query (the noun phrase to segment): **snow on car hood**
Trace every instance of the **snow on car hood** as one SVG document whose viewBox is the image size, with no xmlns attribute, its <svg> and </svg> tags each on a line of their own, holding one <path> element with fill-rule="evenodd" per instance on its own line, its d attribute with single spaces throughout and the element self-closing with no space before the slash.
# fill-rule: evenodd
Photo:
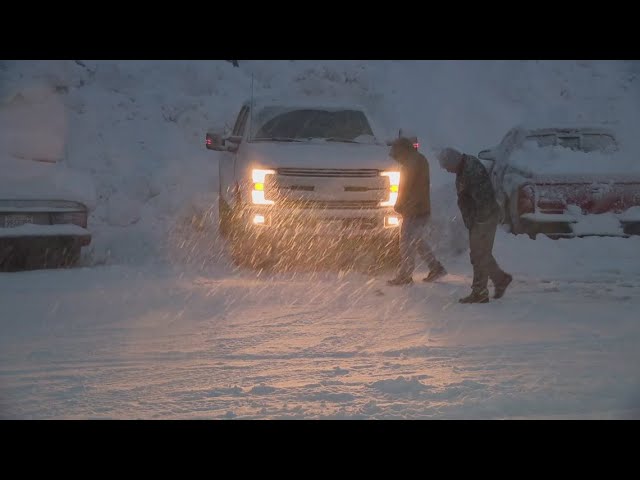
<svg viewBox="0 0 640 480">
<path fill-rule="evenodd" d="M 381 169 L 398 168 L 398 164 L 388 156 L 389 147 L 376 144 L 329 142 L 320 140 L 309 142 L 256 142 L 243 145 L 247 157 L 252 163 L 268 168 L 291 167 L 357 169 L 362 168 Z"/>
<path fill-rule="evenodd" d="M 640 178 L 640 158 L 629 152 L 618 151 L 609 153 L 597 152 L 591 152 L 587 153 L 557 146 L 539 148 L 533 144 L 526 143 L 523 147 L 511 156 L 510 163 L 512 167 L 526 175 L 542 179 L 559 178 L 574 178 L 578 177 L 588 179 L 605 176 L 609 178 Z"/>
<path fill-rule="evenodd" d="M 24 200 L 28 199 L 37 200 L 63 200 L 80 202 L 90 210 L 94 208 L 96 203 L 96 193 L 92 178 L 85 174 L 67 168 L 64 164 L 56 163 L 45 163 L 27 159 L 19 159 L 6 154 L 0 154 L 0 200 L 15 199 Z"/>
</svg>

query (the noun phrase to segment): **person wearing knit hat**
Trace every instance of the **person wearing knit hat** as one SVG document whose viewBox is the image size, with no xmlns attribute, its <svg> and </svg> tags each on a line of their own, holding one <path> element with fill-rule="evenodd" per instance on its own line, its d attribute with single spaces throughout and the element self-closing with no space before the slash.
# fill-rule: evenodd
<svg viewBox="0 0 640 480">
<path fill-rule="evenodd" d="M 463 159 L 463 154 L 457 150 L 453 148 L 446 148 L 441 150 L 438 156 L 439 162 L 442 168 L 452 173 L 457 173 L 460 165 Z"/>
<path fill-rule="evenodd" d="M 473 281 L 471 294 L 459 300 L 460 303 L 489 303 L 489 293 L 486 286 L 490 278 L 495 288 L 494 298 L 501 298 L 512 281 L 512 276 L 501 269 L 497 263 L 492 253 L 496 231 L 500 215 L 500 209 L 496 201 L 495 193 L 488 172 L 484 166 L 476 157 L 464 154 L 453 148 L 445 148 L 439 152 L 438 159 L 441 167 L 451 173 L 456 173 L 456 187 L 458 198 L 458 205 L 465 225 L 469 231 L 470 257 L 473 268 Z"/>
<path fill-rule="evenodd" d="M 436 258 L 425 238 L 431 214 L 429 165 L 427 159 L 418 152 L 414 140 L 401 135 L 392 143 L 389 155 L 400 164 L 400 180 L 397 200 L 394 207 L 395 211 L 402 216 L 402 223 L 400 231 L 400 246 L 401 262 L 395 277 L 387 282 L 390 286 L 413 284 L 412 276 L 415 266 L 415 257 L 418 253 L 427 264 L 430 270 L 429 275 L 422 280 L 430 283 L 447 274 L 446 270 Z"/>
</svg>

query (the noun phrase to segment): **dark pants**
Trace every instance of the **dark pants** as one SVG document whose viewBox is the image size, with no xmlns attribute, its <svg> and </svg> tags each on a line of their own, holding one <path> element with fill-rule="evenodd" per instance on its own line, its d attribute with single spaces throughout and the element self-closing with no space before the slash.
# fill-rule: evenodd
<svg viewBox="0 0 640 480">
<path fill-rule="evenodd" d="M 506 274 L 498 265 L 492 253 L 498 220 L 495 218 L 483 223 L 477 223 L 473 225 L 469 231 L 470 254 L 470 258 L 473 268 L 473 282 L 472 287 L 473 291 L 481 291 L 486 289 L 489 277 L 494 285 L 499 285 L 505 280 Z"/>
<path fill-rule="evenodd" d="M 437 260 L 425 238 L 427 232 L 430 216 L 425 215 L 416 217 L 403 217 L 400 234 L 400 246 L 401 262 L 397 276 L 399 278 L 406 278 L 411 277 L 415 268 L 415 257 L 418 253 L 427 264 L 430 270 L 438 269 L 442 267 L 439 261 Z"/>
</svg>

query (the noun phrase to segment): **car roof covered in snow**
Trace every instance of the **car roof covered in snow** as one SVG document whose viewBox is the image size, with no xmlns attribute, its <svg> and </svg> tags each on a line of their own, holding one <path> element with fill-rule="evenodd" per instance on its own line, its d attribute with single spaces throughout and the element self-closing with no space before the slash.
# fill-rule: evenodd
<svg viewBox="0 0 640 480">
<path fill-rule="evenodd" d="M 569 123 L 554 122 L 546 125 L 538 124 L 522 124 L 515 127 L 516 129 L 530 133 L 542 134 L 546 133 L 563 132 L 574 132 L 579 131 L 583 133 L 604 133 L 616 136 L 615 131 L 607 125 L 603 124 Z"/>
</svg>

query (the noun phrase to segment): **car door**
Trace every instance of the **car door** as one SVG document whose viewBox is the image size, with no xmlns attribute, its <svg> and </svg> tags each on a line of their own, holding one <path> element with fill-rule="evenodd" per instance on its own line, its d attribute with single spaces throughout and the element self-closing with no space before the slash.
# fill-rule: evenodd
<svg viewBox="0 0 640 480">
<path fill-rule="evenodd" d="M 234 204 L 234 194 L 236 185 L 235 172 L 235 165 L 239 148 L 235 152 L 225 150 L 221 152 L 219 164 L 219 175 L 220 195 L 230 207 Z M 241 109 L 237 117 L 232 131 L 230 136 L 240 136 L 244 133 L 244 128 L 249 111 L 248 106 L 244 105 Z M 229 141 L 225 141 L 227 145 L 232 145 Z"/>
</svg>

